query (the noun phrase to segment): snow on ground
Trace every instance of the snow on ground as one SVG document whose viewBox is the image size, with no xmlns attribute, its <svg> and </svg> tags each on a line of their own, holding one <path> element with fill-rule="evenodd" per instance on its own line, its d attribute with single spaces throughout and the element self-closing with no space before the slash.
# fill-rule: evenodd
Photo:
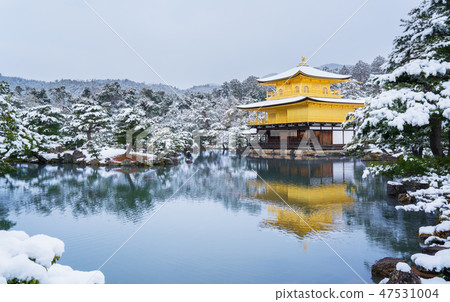
<svg viewBox="0 0 450 302">
<path fill-rule="evenodd" d="M 16 278 L 22 281 L 36 280 L 40 283 L 98 283 L 102 284 L 106 281 L 104 275 L 98 271 L 85 272 L 73 270 L 71 267 L 53 263 L 61 256 L 64 251 L 64 243 L 59 239 L 43 235 L 30 236 L 22 231 L 0 231 L 0 283 L 5 283 L 9 280 Z"/>
<path fill-rule="evenodd" d="M 107 158 L 111 160 L 115 157 L 120 156 L 125 154 L 126 150 L 117 148 L 105 148 L 99 151 L 98 160 L 102 163 L 106 163 Z M 42 155 L 46 160 L 56 159 L 66 153 L 72 155 L 75 150 L 68 150 L 59 154 L 53 153 L 46 153 Z M 141 156 L 145 157 L 150 160 L 155 160 L 156 156 L 152 154 L 140 152 L 130 152 L 129 156 L 132 157 L 137 156 Z M 78 151 L 82 152 L 85 157 L 86 158 L 78 159 L 83 161 L 88 162 L 95 159 L 87 150 L 83 149 L 78 149 Z"/>
<path fill-rule="evenodd" d="M 49 160 L 56 159 L 58 158 L 58 154 L 52 153 L 46 153 L 41 155 L 48 161 Z"/>
</svg>

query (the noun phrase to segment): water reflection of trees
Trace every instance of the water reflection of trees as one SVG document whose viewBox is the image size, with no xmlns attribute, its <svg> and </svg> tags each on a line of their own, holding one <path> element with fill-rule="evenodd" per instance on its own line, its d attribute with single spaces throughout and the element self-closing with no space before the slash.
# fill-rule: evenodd
<svg viewBox="0 0 450 302">
<path fill-rule="evenodd" d="M 245 180 L 249 175 L 241 166 L 238 158 L 226 156 L 222 156 L 219 152 L 209 152 L 196 158 L 195 163 L 190 165 L 186 164 L 165 168 L 134 170 L 123 168 L 118 169 L 81 167 L 67 165 L 57 166 L 22 165 L 17 167 L 17 172 L 0 179 L 0 211 L 0 219 L 6 218 L 9 211 L 22 212 L 36 212 L 42 215 L 48 215 L 55 211 L 65 212 L 69 211 L 74 217 L 93 215 L 105 212 L 113 214 L 127 221 L 138 221 L 154 208 L 155 204 L 166 200 L 175 193 L 174 199 L 180 197 L 196 201 L 206 198 L 221 203 L 228 209 L 235 211 L 245 210 L 250 213 L 257 213 L 260 209 L 260 205 L 254 202 L 242 200 L 242 192 L 245 192 Z M 180 191 L 176 192 L 181 187 Z"/>
<path fill-rule="evenodd" d="M 36 212 L 41 215 L 48 215 L 56 211 L 68 213 L 76 217 L 108 213 L 127 221 L 139 221 L 153 210 L 157 204 L 166 200 L 187 182 L 172 199 L 182 198 L 189 202 L 215 202 L 233 212 L 243 211 L 256 215 L 267 208 L 267 217 L 261 225 L 293 233 L 300 237 L 309 234 L 310 230 L 265 184 L 266 182 L 319 231 L 331 231 L 336 229 L 336 221 L 344 227 L 364 228 L 368 238 L 376 244 L 400 253 L 408 253 L 408 249 L 417 248 L 416 233 L 419 226 L 435 222 L 421 213 L 405 213 L 394 209 L 394 204 L 385 197 L 385 181 L 381 179 L 362 180 L 361 176 L 364 166 L 357 160 L 333 160 L 329 159 L 305 161 L 262 159 L 243 159 L 216 151 L 200 154 L 192 164 L 182 164 L 172 167 L 132 171 L 103 168 L 82 168 L 74 166 L 48 166 L 28 165 L 18 166 L 18 172 L 0 179 L 0 228 L 10 228 L 14 224 L 7 219 L 10 212 Z M 255 171 L 266 181 L 258 179 Z"/>
</svg>

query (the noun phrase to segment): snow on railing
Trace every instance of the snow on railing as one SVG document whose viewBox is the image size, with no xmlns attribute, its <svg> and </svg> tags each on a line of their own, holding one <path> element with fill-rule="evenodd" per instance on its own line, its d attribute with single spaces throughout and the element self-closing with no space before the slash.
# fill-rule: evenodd
<svg viewBox="0 0 450 302">
<path fill-rule="evenodd" d="M 280 89 L 282 90 L 274 91 L 267 91 L 266 95 L 266 99 L 269 100 L 279 99 L 284 98 L 298 96 L 324 97 L 331 98 L 340 98 L 341 96 L 341 89 L 330 90 L 326 89 L 326 93 L 325 94 L 323 90 L 317 89 L 313 89 L 312 88 L 310 92 L 306 92 L 291 90 L 286 90 Z"/>
</svg>

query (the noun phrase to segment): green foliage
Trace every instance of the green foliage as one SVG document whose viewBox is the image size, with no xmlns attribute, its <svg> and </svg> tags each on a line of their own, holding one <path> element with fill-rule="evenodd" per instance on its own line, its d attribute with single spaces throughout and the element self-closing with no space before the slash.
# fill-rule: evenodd
<svg viewBox="0 0 450 302">
<path fill-rule="evenodd" d="M 151 125 L 151 121 L 146 117 L 146 113 L 139 104 L 131 108 L 122 108 L 116 116 L 115 119 L 115 126 L 113 130 L 115 141 L 124 146 L 127 142 L 127 134 L 129 131 L 133 132 L 133 139 L 139 135 L 143 131 Z"/>
<path fill-rule="evenodd" d="M 160 158 L 165 157 L 169 157 L 174 156 L 176 152 L 182 152 L 187 150 L 192 144 L 192 137 L 190 133 L 186 132 L 173 132 L 170 128 L 166 127 L 165 128 L 161 128 L 153 130 L 151 136 L 146 142 L 148 145 L 148 149 L 154 154 Z"/>
<path fill-rule="evenodd" d="M 35 279 L 25 280 L 21 280 L 16 278 L 12 278 L 14 279 L 7 280 L 7 284 L 39 284 L 39 281 Z"/>
<path fill-rule="evenodd" d="M 103 140 L 107 137 L 106 133 L 110 130 L 112 122 L 110 117 L 104 107 L 99 105 L 99 103 L 95 99 L 79 98 L 76 103 L 73 104 L 71 110 L 71 119 L 67 126 L 63 127 L 62 131 L 65 133 L 68 138 L 65 143 L 67 147 L 79 147 L 92 140 Z"/>
<path fill-rule="evenodd" d="M 23 122 L 23 126 L 35 133 L 39 134 L 39 149 L 43 151 L 54 148 L 61 144 L 62 135 L 61 131 L 62 127 L 66 121 L 66 117 L 62 114 L 61 110 L 50 105 L 45 105 L 32 108 L 28 111 L 22 113 L 21 116 Z"/>
<path fill-rule="evenodd" d="M 376 162 L 370 164 L 370 168 L 372 171 L 376 171 L 383 175 L 390 177 L 400 177 L 421 176 L 430 174 L 435 173 L 439 175 L 443 175 L 450 174 L 450 157 L 432 157 L 428 156 L 423 158 L 419 158 L 411 156 L 402 156 L 395 162 L 386 162 L 382 163 Z"/>
<path fill-rule="evenodd" d="M 88 141 L 85 146 L 86 147 L 89 154 L 96 159 L 98 159 L 100 155 L 100 151 L 99 148 L 95 142 L 91 140 L 92 141 Z"/>
<path fill-rule="evenodd" d="M 12 166 L 0 159 L 0 176 L 4 176 L 6 174 L 12 173 L 16 171 Z"/>
<path fill-rule="evenodd" d="M 11 221 L 6 219 L 1 219 L 0 217 L 0 230 L 8 230 L 14 226 L 17 224 Z"/>
</svg>

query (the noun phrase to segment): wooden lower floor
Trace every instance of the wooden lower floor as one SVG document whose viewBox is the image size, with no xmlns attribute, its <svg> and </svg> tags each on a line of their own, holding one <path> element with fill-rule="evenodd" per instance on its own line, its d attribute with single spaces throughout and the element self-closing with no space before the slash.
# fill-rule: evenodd
<svg viewBox="0 0 450 302">
<path fill-rule="evenodd" d="M 263 149 L 299 149 L 307 147 L 316 150 L 320 148 L 323 150 L 341 150 L 345 145 L 351 141 L 354 135 L 354 129 L 343 129 L 340 124 L 321 124 L 315 123 L 313 124 L 305 123 L 303 124 L 275 125 L 267 125 L 254 127 L 257 131 L 255 134 L 259 146 Z"/>
</svg>

